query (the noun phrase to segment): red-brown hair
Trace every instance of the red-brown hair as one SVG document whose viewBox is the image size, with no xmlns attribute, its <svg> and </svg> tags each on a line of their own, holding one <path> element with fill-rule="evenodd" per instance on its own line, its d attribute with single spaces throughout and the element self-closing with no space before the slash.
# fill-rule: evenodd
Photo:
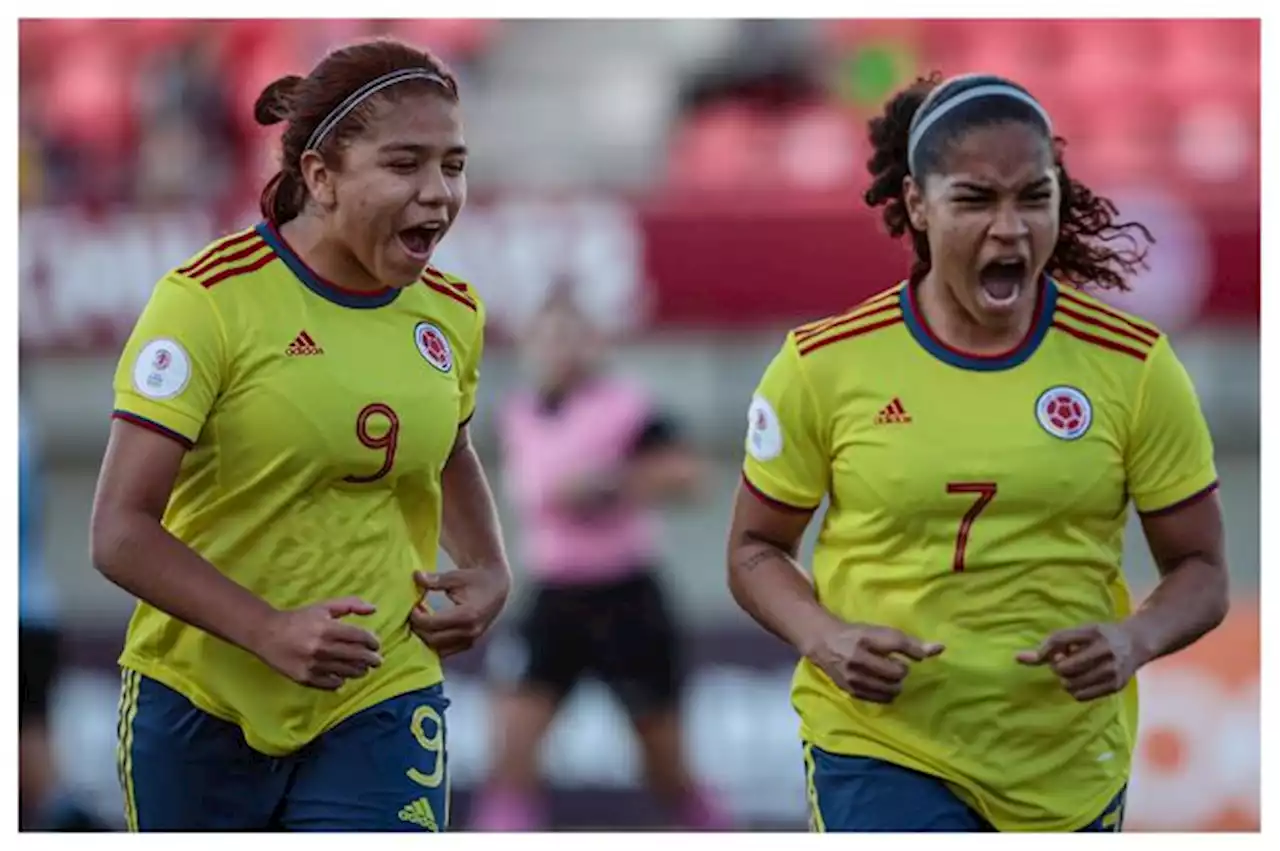
<svg viewBox="0 0 1280 851">
<path fill-rule="evenodd" d="M 411 69 L 424 69 L 438 75 L 446 85 L 419 79 L 399 83 L 369 97 L 326 134 L 316 150 L 330 168 L 340 168 L 342 148 L 366 129 L 376 101 L 431 90 L 457 102 L 459 84 L 447 66 L 428 51 L 420 50 L 391 39 L 379 39 L 340 47 L 325 56 L 306 78 L 291 74 L 269 83 L 258 97 L 254 107 L 254 118 L 263 127 L 286 122 L 281 139 L 281 169 L 268 181 L 259 198 L 263 217 L 279 226 L 300 214 L 307 200 L 307 190 L 299 164 L 309 139 L 317 127 L 352 94 L 375 79 L 394 72 Z"/>
</svg>

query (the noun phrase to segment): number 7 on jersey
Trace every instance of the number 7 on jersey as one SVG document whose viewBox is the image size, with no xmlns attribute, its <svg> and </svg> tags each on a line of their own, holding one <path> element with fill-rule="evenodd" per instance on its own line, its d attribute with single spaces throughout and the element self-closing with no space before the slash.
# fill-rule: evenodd
<svg viewBox="0 0 1280 851">
<path fill-rule="evenodd" d="M 965 571 L 967 545 L 972 527 L 980 515 L 996 496 L 998 487 L 993 482 L 953 482 L 946 485 L 947 494 L 958 495 L 967 495 L 976 497 L 962 518 L 957 533 L 953 562 L 953 572 L 961 572 Z"/>
</svg>

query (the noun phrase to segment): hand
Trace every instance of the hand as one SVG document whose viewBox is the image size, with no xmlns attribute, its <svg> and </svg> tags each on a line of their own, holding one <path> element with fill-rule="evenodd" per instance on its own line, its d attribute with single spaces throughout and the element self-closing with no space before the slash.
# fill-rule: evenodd
<svg viewBox="0 0 1280 851">
<path fill-rule="evenodd" d="M 857 624 L 841 624 L 838 628 L 824 632 L 813 650 L 806 655 L 839 686 L 861 700 L 884 704 L 892 702 L 901 692 L 902 682 L 908 674 L 908 666 L 897 655 L 919 662 L 940 654 L 944 648 L 940 643 L 926 643 L 892 628 Z"/>
<path fill-rule="evenodd" d="M 1079 702 L 1089 701 L 1122 691 L 1136 672 L 1140 664 L 1133 639 L 1121 624 L 1095 624 L 1052 633 L 1036 650 L 1022 652 L 1016 655 L 1017 662 L 1032 666 L 1048 664 L 1058 676 L 1064 687 Z"/>
<path fill-rule="evenodd" d="M 367 616 L 376 612 L 375 607 L 357 598 L 351 597 L 325 602 L 299 609 L 275 612 L 263 626 L 252 651 L 277 672 L 302 685 L 330 691 L 338 689 L 346 680 L 361 677 L 381 664 L 379 639 L 366 629 L 338 620 L 347 615 Z"/>
<path fill-rule="evenodd" d="M 414 574 L 414 581 L 423 592 L 442 591 L 454 605 L 453 609 L 433 614 L 423 601 L 416 605 L 410 615 L 410 629 L 424 642 L 443 658 L 469 649 L 484 633 L 500 613 L 506 601 L 510 586 L 509 572 L 503 568 L 470 568 L 430 574 L 419 571 Z"/>
<path fill-rule="evenodd" d="M 583 476 L 567 483 L 561 491 L 560 500 L 566 510 L 586 518 L 615 508 L 623 495 L 623 484 L 620 477 L 613 473 L 599 473 Z"/>
</svg>

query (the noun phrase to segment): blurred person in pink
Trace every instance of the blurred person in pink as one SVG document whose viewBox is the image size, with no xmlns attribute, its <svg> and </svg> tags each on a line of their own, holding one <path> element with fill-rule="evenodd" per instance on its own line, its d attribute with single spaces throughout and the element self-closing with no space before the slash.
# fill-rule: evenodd
<svg viewBox="0 0 1280 851">
<path fill-rule="evenodd" d="M 612 691 L 631 718 L 640 746 L 647 785 L 681 825 L 690 829 L 728 829 L 728 819 L 708 792 L 700 788 L 689 770 L 680 724 L 681 664 L 677 629 L 658 575 L 659 529 L 650 509 L 657 503 L 694 495 L 701 475 L 700 463 L 668 418 L 658 413 L 643 390 L 605 372 L 603 340 L 571 298 L 563 292 L 551 297 L 526 328 L 523 349 L 535 386 L 513 396 L 501 411 L 499 427 L 508 492 L 523 531 L 524 556 L 533 584 L 515 624 L 492 645 L 486 662 L 496 687 L 493 739 L 496 757 L 473 814 L 473 828 L 494 832 L 545 829 L 547 818 L 540 792 L 540 747 L 565 698 L 584 675 L 594 675 Z"/>
</svg>

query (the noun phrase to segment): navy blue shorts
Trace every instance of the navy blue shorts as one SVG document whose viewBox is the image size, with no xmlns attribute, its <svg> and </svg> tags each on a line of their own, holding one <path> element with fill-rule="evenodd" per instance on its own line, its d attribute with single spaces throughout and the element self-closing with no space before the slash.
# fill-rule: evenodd
<svg viewBox="0 0 1280 851">
<path fill-rule="evenodd" d="M 967 805 L 938 778 L 874 758 L 835 755 L 814 747 L 805 745 L 805 764 L 812 830 L 828 832 L 992 832 L 996 829 Z M 1095 821 L 1079 832 L 1119 832 L 1122 827 L 1125 794 L 1123 790 Z"/>
<path fill-rule="evenodd" d="M 440 685 L 392 698 L 351 716 L 288 757 L 271 757 L 249 747 L 240 728 L 196 708 L 185 696 L 155 681 L 126 669 L 120 706 L 118 764 L 129 830 L 150 831 L 445 831 L 448 825 L 450 796 L 445 747 L 445 712 L 448 702 Z"/>
</svg>

